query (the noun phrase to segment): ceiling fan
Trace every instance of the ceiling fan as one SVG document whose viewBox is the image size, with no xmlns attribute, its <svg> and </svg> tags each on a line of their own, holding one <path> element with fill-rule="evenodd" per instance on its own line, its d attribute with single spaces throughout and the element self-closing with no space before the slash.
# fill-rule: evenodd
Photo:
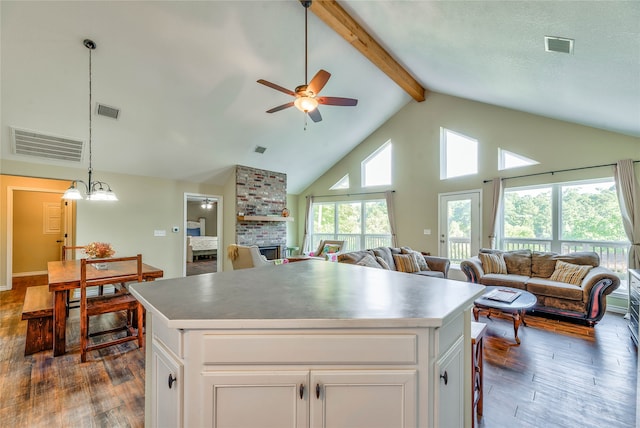
<svg viewBox="0 0 640 428">
<path fill-rule="evenodd" d="M 318 95 L 329 79 L 331 74 L 323 69 L 319 70 L 309 83 L 307 79 L 307 17 L 308 9 L 312 2 L 300 0 L 305 9 L 305 80 L 305 84 L 297 86 L 294 91 L 292 91 L 274 83 L 261 79 L 256 82 L 289 95 L 295 97 L 295 100 L 278 106 L 266 111 L 268 113 L 274 113 L 285 109 L 294 106 L 306 114 L 315 122 L 321 121 L 322 117 L 317 108 L 319 104 L 337 106 L 353 106 L 357 105 L 358 99 L 335 97 L 323 97 Z"/>
</svg>

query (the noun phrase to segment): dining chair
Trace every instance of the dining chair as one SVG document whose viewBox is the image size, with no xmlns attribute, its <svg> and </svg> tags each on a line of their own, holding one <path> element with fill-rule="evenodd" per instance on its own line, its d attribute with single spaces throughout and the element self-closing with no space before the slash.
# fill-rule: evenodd
<svg viewBox="0 0 640 428">
<path fill-rule="evenodd" d="M 78 257 L 80 252 L 80 255 L 84 254 L 85 246 L 67 246 L 63 245 L 62 248 L 61 261 L 72 260 L 76 260 L 83 257 Z M 69 317 L 70 309 L 79 308 L 79 297 L 75 296 L 75 290 L 67 290 L 66 295 L 66 316 Z M 103 288 L 101 285 L 98 289 L 98 294 L 103 294 Z"/>
<path fill-rule="evenodd" d="M 143 307 L 133 296 L 125 290 L 112 294 L 101 295 L 94 297 L 87 297 L 87 288 L 91 286 L 124 283 L 133 281 L 142 282 L 142 254 L 136 256 L 94 260 L 86 259 L 81 259 L 80 327 L 81 361 L 85 363 L 87 352 L 131 341 L 137 340 L 139 349 L 144 346 L 143 323 Z M 101 331 L 89 332 L 89 325 L 90 317 L 111 313 L 126 311 L 125 319 L 122 326 Z M 91 342 L 90 338 L 101 335 L 115 333 L 119 331 L 126 331 L 127 336 L 95 343 Z M 86 274 L 89 269 L 93 269 L 95 263 L 105 263 L 107 268 L 99 278 L 92 278 Z M 120 268 L 123 262 L 136 266 L 128 270 Z M 110 267 L 112 263 L 118 263 L 121 265 Z M 130 314 L 135 314 L 135 327 L 133 323 L 134 319 Z"/>
</svg>

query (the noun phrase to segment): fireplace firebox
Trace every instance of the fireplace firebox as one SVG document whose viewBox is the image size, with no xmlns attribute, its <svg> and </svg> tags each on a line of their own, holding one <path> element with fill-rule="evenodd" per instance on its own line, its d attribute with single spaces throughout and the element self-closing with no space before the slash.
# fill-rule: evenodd
<svg viewBox="0 0 640 428">
<path fill-rule="evenodd" d="M 277 245 L 266 245 L 264 246 L 259 246 L 259 250 L 261 254 L 265 256 L 268 260 L 273 260 L 280 259 L 281 257 L 281 246 Z"/>
</svg>

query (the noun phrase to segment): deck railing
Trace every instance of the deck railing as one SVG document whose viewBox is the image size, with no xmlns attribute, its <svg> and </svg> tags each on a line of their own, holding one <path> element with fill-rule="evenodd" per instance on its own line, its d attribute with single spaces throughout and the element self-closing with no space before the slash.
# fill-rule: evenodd
<svg viewBox="0 0 640 428">
<path fill-rule="evenodd" d="M 365 235 L 357 234 L 314 234 L 312 242 L 312 251 L 315 251 L 322 240 L 343 240 L 346 242 L 341 252 L 359 251 L 357 250 L 368 249 L 385 246 L 391 246 L 391 235 L 381 234 L 369 234 Z"/>
</svg>

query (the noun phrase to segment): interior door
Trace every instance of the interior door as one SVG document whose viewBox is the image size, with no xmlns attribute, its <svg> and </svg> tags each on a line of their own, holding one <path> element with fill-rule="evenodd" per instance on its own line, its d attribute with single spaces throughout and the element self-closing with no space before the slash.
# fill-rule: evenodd
<svg viewBox="0 0 640 428">
<path fill-rule="evenodd" d="M 439 255 L 450 259 L 453 263 L 457 263 L 478 253 L 481 245 L 481 191 L 477 190 L 463 193 L 441 194 L 439 198 Z"/>
<path fill-rule="evenodd" d="M 62 199 L 60 208 L 61 216 L 61 221 L 60 234 L 57 242 L 60 247 L 60 260 L 62 255 L 62 246 L 73 246 L 75 241 L 74 236 L 73 218 L 74 208 L 74 201 L 70 201 Z"/>
</svg>

